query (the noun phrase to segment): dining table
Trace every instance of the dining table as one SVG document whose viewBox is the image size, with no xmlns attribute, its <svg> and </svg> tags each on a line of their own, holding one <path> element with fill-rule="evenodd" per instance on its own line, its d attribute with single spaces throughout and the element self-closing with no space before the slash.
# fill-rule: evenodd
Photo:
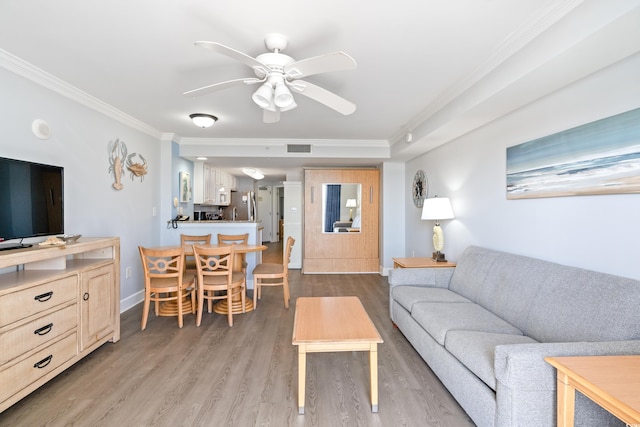
<svg viewBox="0 0 640 427">
<path fill-rule="evenodd" d="M 254 244 L 232 243 L 234 247 L 236 256 L 234 260 L 234 271 L 242 271 L 242 267 L 244 259 L 246 253 L 255 252 L 260 252 L 266 250 L 267 246 L 260 244 Z M 164 302 L 160 305 L 159 309 L 160 315 L 177 315 L 177 300 Z M 217 302 L 213 307 L 214 312 L 220 314 L 228 314 L 229 309 L 227 299 Z M 243 313 L 241 295 L 234 295 L 231 309 L 233 314 Z M 191 313 L 193 309 L 191 305 L 191 298 L 184 298 L 182 301 L 183 313 Z M 254 310 L 253 300 L 246 297 L 246 288 L 245 290 L 245 313 Z M 207 245 L 199 245 L 205 247 L 214 248 L 224 246 L 228 246 L 228 244 L 209 244 Z M 153 249 L 160 249 L 175 248 L 176 245 L 159 247 Z"/>
</svg>

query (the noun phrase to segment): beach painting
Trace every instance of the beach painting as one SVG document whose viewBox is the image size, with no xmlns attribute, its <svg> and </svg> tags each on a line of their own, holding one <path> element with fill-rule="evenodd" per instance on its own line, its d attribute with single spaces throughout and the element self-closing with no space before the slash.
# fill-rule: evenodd
<svg viewBox="0 0 640 427">
<path fill-rule="evenodd" d="M 506 177 L 507 199 L 516 199 L 588 195 L 640 193 L 640 108 L 593 122 L 555 134 L 507 148 Z"/>
</svg>

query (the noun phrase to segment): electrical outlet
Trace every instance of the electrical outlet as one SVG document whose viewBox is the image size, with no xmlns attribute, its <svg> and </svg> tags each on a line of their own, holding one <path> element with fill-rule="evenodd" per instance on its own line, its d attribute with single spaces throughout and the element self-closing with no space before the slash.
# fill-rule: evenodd
<svg viewBox="0 0 640 427">
<path fill-rule="evenodd" d="M 155 205 L 152 210 L 152 215 L 154 218 L 157 214 L 157 211 Z"/>
<path fill-rule="evenodd" d="M 131 267 L 127 267 L 125 270 L 125 278 L 130 278 L 132 276 L 132 272 Z"/>
</svg>

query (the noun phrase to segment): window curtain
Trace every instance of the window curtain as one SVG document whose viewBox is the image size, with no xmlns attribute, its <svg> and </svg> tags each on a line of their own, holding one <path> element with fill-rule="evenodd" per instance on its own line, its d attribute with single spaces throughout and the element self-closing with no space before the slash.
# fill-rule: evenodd
<svg viewBox="0 0 640 427">
<path fill-rule="evenodd" d="M 325 219 L 324 232 L 333 232 L 333 223 L 340 220 L 340 207 L 341 195 L 341 185 L 339 184 L 334 185 L 332 184 L 327 185 Z"/>
</svg>

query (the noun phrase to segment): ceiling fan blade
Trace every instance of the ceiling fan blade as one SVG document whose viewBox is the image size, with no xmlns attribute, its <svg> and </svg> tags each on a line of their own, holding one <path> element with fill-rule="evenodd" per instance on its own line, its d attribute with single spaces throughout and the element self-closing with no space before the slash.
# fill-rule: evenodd
<svg viewBox="0 0 640 427">
<path fill-rule="evenodd" d="M 313 84 L 300 80 L 296 80 L 293 82 L 289 83 L 289 87 L 293 89 L 294 91 L 310 98 L 344 115 L 349 115 L 356 111 L 356 105 L 349 101 L 325 89 Z"/>
<path fill-rule="evenodd" d="M 340 51 L 309 58 L 294 62 L 285 66 L 284 69 L 286 76 L 295 79 L 302 78 L 311 75 L 329 72 L 348 70 L 356 69 L 357 65 L 354 59 L 346 53 Z"/>
<path fill-rule="evenodd" d="M 247 84 L 247 85 L 260 83 L 265 81 L 265 79 L 251 78 L 245 78 L 239 79 L 231 80 L 210 85 L 199 88 L 185 92 L 184 93 L 185 96 L 192 97 L 199 96 L 211 93 L 231 87 L 238 86 L 242 84 Z"/>
<path fill-rule="evenodd" d="M 236 50 L 216 42 L 204 41 L 196 41 L 195 44 L 196 46 L 206 48 L 225 55 L 232 58 L 242 62 L 252 68 L 261 70 L 264 74 L 268 73 L 269 69 L 266 65 L 252 57 L 248 55 Z"/>
<path fill-rule="evenodd" d="M 279 121 L 280 119 L 280 113 L 278 110 L 274 111 L 269 111 L 271 110 L 264 109 L 263 112 L 263 122 L 266 123 L 275 123 Z"/>
</svg>

